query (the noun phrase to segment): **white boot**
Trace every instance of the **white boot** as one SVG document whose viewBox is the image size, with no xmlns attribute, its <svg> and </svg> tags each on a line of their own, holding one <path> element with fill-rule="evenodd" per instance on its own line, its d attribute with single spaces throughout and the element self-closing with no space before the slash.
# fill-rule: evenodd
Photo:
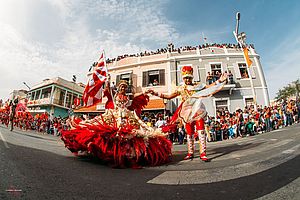
<svg viewBox="0 0 300 200">
<path fill-rule="evenodd" d="M 192 159 L 194 156 L 194 136 L 188 135 L 187 134 L 187 139 L 188 153 L 184 159 L 185 160 Z"/>
</svg>

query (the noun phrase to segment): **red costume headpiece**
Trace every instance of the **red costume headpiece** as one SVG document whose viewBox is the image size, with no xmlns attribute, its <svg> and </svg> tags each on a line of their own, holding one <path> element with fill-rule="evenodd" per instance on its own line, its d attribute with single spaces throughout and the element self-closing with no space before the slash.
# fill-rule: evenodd
<svg viewBox="0 0 300 200">
<path fill-rule="evenodd" d="M 183 66 L 181 71 L 182 75 L 182 78 L 188 77 L 192 77 L 193 79 L 193 70 L 192 66 Z"/>
</svg>

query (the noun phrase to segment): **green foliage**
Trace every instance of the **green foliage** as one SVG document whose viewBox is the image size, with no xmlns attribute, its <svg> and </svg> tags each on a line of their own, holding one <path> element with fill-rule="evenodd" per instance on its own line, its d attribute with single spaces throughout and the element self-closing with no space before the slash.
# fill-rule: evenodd
<svg viewBox="0 0 300 200">
<path fill-rule="evenodd" d="M 287 86 L 286 86 L 281 89 L 279 89 L 279 90 L 276 94 L 277 96 L 275 97 L 276 101 L 285 100 L 289 98 L 289 97 L 296 96 L 297 98 L 299 97 L 300 89 L 300 79 L 299 79 L 295 81 L 294 81 Z"/>
</svg>

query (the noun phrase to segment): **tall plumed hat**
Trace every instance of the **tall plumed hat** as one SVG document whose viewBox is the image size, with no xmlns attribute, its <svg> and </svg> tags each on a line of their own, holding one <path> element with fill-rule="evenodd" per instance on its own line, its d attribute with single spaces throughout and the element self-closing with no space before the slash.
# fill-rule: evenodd
<svg viewBox="0 0 300 200">
<path fill-rule="evenodd" d="M 188 77 L 192 77 L 193 79 L 193 70 L 192 66 L 183 66 L 181 70 L 182 76 L 182 78 Z"/>
<path fill-rule="evenodd" d="M 125 80 L 120 80 L 118 84 L 118 88 L 119 87 L 122 85 L 128 86 L 128 82 Z"/>
</svg>

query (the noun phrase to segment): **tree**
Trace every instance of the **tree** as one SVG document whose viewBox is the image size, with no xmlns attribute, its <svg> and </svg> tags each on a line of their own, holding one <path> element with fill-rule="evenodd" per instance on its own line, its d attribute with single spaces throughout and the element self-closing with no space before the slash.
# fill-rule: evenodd
<svg viewBox="0 0 300 200">
<path fill-rule="evenodd" d="M 276 93 L 278 95 L 274 98 L 278 101 L 285 100 L 290 97 L 295 96 L 296 96 L 296 100 L 297 99 L 299 98 L 300 88 L 300 79 L 299 79 L 295 81 L 294 81 L 287 86 L 286 86 L 281 89 Z"/>
</svg>

